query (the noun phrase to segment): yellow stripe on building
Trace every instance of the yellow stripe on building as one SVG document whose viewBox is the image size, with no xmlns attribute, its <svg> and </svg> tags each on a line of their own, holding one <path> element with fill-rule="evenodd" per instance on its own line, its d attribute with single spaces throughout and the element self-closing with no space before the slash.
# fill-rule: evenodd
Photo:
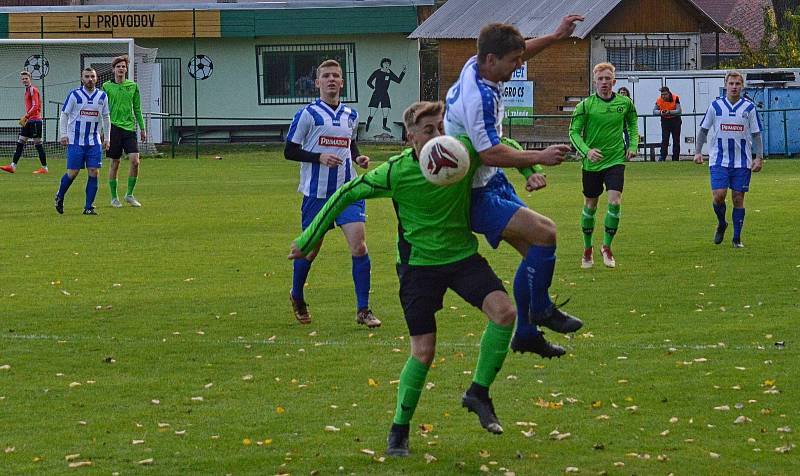
<svg viewBox="0 0 800 476">
<path fill-rule="evenodd" d="M 42 22 L 43 17 L 44 38 L 191 38 L 193 29 L 192 11 L 174 11 L 168 12 L 148 11 L 132 12 L 104 12 L 45 13 L 37 14 L 9 14 L 8 38 L 41 38 Z M 220 12 L 216 11 L 197 11 L 195 19 L 198 38 L 220 38 Z"/>
</svg>

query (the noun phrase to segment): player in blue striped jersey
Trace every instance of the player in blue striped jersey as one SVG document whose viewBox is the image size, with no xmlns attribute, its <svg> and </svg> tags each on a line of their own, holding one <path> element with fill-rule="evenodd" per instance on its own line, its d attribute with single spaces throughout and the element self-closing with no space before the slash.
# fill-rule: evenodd
<svg viewBox="0 0 800 476">
<path fill-rule="evenodd" d="M 741 95 L 744 84 L 743 76 L 738 71 L 729 71 L 725 77 L 726 95 L 713 101 L 709 107 L 700 125 L 700 131 L 697 137 L 697 152 L 694 159 L 696 163 L 703 164 L 703 157 L 701 151 L 711 130 L 713 139 L 709 142 L 709 155 L 710 177 L 713 199 L 713 206 L 718 222 L 713 243 L 720 244 L 723 240 L 728 224 L 726 220 L 726 198 L 728 187 L 732 190 L 733 247 L 742 249 L 741 234 L 745 215 L 744 198 L 749 189 L 751 172 L 759 172 L 763 165 L 763 155 L 762 126 L 754 103 Z"/>
<path fill-rule="evenodd" d="M 491 246 L 495 249 L 504 240 L 523 256 L 515 276 L 513 288 L 518 314 L 516 331 L 510 345 L 514 352 L 534 352 L 544 357 L 559 357 L 566 352 L 562 347 L 545 340 L 537 324 L 564 333 L 577 331 L 583 324 L 580 320 L 564 312 L 552 303 L 548 292 L 555 267 L 556 224 L 547 217 L 533 211 L 519 198 L 500 167 L 517 167 L 527 177 L 526 189 L 531 191 L 545 186 L 544 177 L 530 169 L 535 165 L 559 165 L 570 148 L 564 144 L 551 146 L 542 151 L 519 150 L 502 137 L 504 110 L 502 99 L 503 84 L 522 63 L 558 41 L 569 37 L 583 17 L 579 15 L 567 15 L 552 34 L 526 40 L 513 25 L 494 23 L 484 26 L 479 34 L 477 55 L 467 61 L 457 81 L 448 91 L 445 119 L 445 133 L 452 136 L 466 135 L 482 161 L 472 183 L 471 226 L 473 231 L 484 235 Z"/>
<path fill-rule="evenodd" d="M 358 125 L 358 114 L 356 110 L 340 102 L 340 96 L 344 81 L 340 64 L 334 60 L 325 60 L 317 69 L 315 85 L 320 91 L 320 98 L 299 110 L 293 120 L 288 133 L 284 154 L 286 159 L 301 162 L 299 190 L 303 195 L 301 210 L 302 215 L 301 222 L 303 231 L 309 225 L 329 198 L 340 187 L 358 176 L 353 161 L 365 170 L 369 165 L 369 157 L 361 155 L 355 142 Z M 352 255 L 352 277 L 354 282 L 357 303 L 356 322 L 371 328 L 379 327 L 381 323 L 369 308 L 369 294 L 371 283 L 371 265 L 365 240 L 365 202 L 361 200 L 346 208 L 334 222 L 342 229 Z M 294 260 L 293 281 L 290 298 L 295 317 L 302 325 L 312 322 L 304 296 L 304 287 L 311 265 L 321 247 L 321 243 L 303 259 Z"/>
<path fill-rule="evenodd" d="M 97 74 L 93 68 L 87 67 L 82 72 L 81 80 L 82 86 L 69 92 L 66 98 L 60 115 L 59 132 L 60 143 L 67 147 L 67 171 L 60 181 L 60 186 L 55 198 L 55 207 L 58 214 L 63 214 L 64 197 L 81 169 L 88 168 L 88 177 L 83 215 L 97 215 L 93 205 L 97 193 L 99 169 L 102 165 L 102 150 L 108 150 L 110 143 L 110 114 L 106 92 L 96 88 Z M 101 124 L 103 137 L 102 142 L 100 136 Z"/>
</svg>

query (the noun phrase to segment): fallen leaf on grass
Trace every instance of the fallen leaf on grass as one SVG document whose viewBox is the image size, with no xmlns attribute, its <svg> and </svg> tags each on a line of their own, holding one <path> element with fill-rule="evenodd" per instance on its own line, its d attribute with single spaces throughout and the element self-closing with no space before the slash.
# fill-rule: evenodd
<svg viewBox="0 0 800 476">
<path fill-rule="evenodd" d="M 575 467 L 568 467 L 566 468 L 565 469 L 565 473 L 577 473 L 579 472 L 579 468 Z"/>
<path fill-rule="evenodd" d="M 252 381 L 254 377 L 250 374 L 248 374 L 243 376 L 242 375 L 242 380 L 245 381 Z"/>
<path fill-rule="evenodd" d="M 131 444 L 133 445 L 137 445 L 144 444 L 145 442 L 145 440 L 138 440 L 134 439 L 136 440 L 132 440 Z"/>
<path fill-rule="evenodd" d="M 360 452 L 369 456 L 373 456 L 375 455 L 375 451 L 374 450 L 363 448 L 365 449 L 361 449 Z"/>
<path fill-rule="evenodd" d="M 8 454 L 13 453 L 15 451 L 15 447 L 6 447 L 4 450 L 5 453 Z"/>
<path fill-rule="evenodd" d="M 277 414 L 281 414 L 285 413 L 285 409 L 281 406 L 277 406 L 279 407 L 276 407 L 276 412 Z"/>
<path fill-rule="evenodd" d="M 190 400 L 200 402 L 204 401 L 204 398 L 201 396 L 195 396 L 190 398 L 192 399 Z"/>
<path fill-rule="evenodd" d="M 734 424 L 742 424 L 752 422 L 752 419 L 749 418 L 743 415 L 741 415 L 734 420 Z"/>
<path fill-rule="evenodd" d="M 373 387 L 377 387 L 378 385 L 378 384 L 374 379 L 370 378 L 368 380 L 368 386 Z"/>
<path fill-rule="evenodd" d="M 93 465 L 91 461 L 79 461 L 77 462 L 73 462 L 68 464 L 69 469 L 70 468 L 77 468 L 82 467 L 89 466 Z"/>
<path fill-rule="evenodd" d="M 709 452 L 709 457 L 716 459 L 720 458 L 720 454 L 713 452 Z"/>
<path fill-rule="evenodd" d="M 12 367 L 8 364 L 3 364 L 5 365 L 0 366 L 0 370 L 10 370 L 11 368 Z"/>
<path fill-rule="evenodd" d="M 714 410 L 721 411 L 729 411 L 730 409 L 731 408 L 727 405 L 723 405 L 715 407 L 714 406 Z"/>
<path fill-rule="evenodd" d="M 428 423 L 424 423 L 419 425 L 419 430 L 423 433 L 429 433 L 433 431 L 433 424 Z"/>
<path fill-rule="evenodd" d="M 328 425 L 324 427 L 324 431 L 329 432 L 339 432 L 340 430 L 341 429 L 337 427 L 332 425 Z"/>
<path fill-rule="evenodd" d="M 245 438 L 242 440 L 242 444 L 245 446 L 249 446 L 252 444 L 252 440 L 249 438 Z"/>
<path fill-rule="evenodd" d="M 137 464 L 142 465 L 149 465 L 153 464 L 154 460 L 153 458 L 149 458 L 147 459 L 141 460 L 137 462 Z"/>
<path fill-rule="evenodd" d="M 428 453 L 425 453 L 424 456 L 425 459 L 427 464 L 430 464 L 438 460 L 436 457 Z"/>
<path fill-rule="evenodd" d="M 65 460 L 68 461 L 73 461 L 80 457 L 80 454 L 70 454 L 65 456 Z"/>
<path fill-rule="evenodd" d="M 786 445 L 779 447 L 777 447 L 773 450 L 776 452 L 782 454 L 788 453 L 794 449 L 796 445 L 792 443 L 787 443 Z"/>
</svg>

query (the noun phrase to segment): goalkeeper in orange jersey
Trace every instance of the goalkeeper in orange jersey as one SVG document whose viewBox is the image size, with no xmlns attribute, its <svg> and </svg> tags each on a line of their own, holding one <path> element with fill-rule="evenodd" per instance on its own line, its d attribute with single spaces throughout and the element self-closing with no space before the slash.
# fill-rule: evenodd
<svg viewBox="0 0 800 476">
<path fill-rule="evenodd" d="M 19 161 L 26 145 L 29 140 L 33 141 L 39 157 L 41 167 L 33 172 L 33 174 L 47 174 L 48 170 L 45 151 L 42 144 L 42 135 L 43 125 L 41 113 L 41 96 L 38 88 L 32 85 L 32 78 L 30 72 L 23 70 L 20 74 L 20 80 L 25 89 L 24 95 L 25 113 L 19 120 L 21 128 L 16 146 L 16 149 L 11 164 L 0 167 L 0 170 L 10 173 L 15 173 Z"/>
</svg>

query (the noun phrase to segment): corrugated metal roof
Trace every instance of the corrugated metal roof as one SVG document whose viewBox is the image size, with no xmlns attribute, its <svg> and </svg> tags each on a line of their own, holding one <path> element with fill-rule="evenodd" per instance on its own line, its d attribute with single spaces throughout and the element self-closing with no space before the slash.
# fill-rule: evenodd
<svg viewBox="0 0 800 476">
<path fill-rule="evenodd" d="M 162 2 L 154 4 L 106 4 L 67 6 L 36 6 L 14 7 L 0 7 L 0 13 L 62 13 L 111 11 L 115 12 L 138 11 L 179 11 L 196 9 L 197 10 L 248 10 L 271 9 L 349 8 L 362 7 L 390 7 L 429 6 L 434 5 L 435 0 L 286 0 L 284 1 L 267 1 L 248 3 L 214 3 L 210 2 L 202 3 Z"/>
<path fill-rule="evenodd" d="M 622 0 L 505 0 L 501 5 L 495 0 L 449 0 L 414 31 L 408 38 L 463 39 L 476 39 L 481 28 L 488 23 L 497 22 L 511 24 L 517 27 L 525 38 L 531 38 L 550 34 L 566 14 L 582 14 L 586 20 L 577 24 L 573 37 L 585 38 Z M 722 27 L 691 0 L 683 0 L 711 25 L 725 31 Z"/>
</svg>

